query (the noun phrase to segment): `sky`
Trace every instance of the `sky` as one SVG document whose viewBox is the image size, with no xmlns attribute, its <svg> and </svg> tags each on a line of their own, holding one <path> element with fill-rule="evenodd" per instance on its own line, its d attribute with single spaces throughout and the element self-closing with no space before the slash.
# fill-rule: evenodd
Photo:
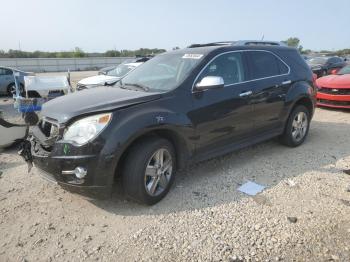
<svg viewBox="0 0 350 262">
<path fill-rule="evenodd" d="M 305 49 L 322 50 L 334 50 L 346 48 L 350 48 L 350 0 L 339 0 L 335 1 L 321 0 L 316 1 L 306 0 L 201 0 L 125 0 L 121 1 L 117 0 L 0 0 L 1 7 L 0 24 L 0 49 L 5 50 L 11 49 L 51 51 L 71 50 L 75 47 L 79 47 L 88 52 L 102 52 L 113 49 L 163 48 L 168 50 L 176 46 L 185 47 L 193 43 L 205 43 L 214 41 L 260 39 L 264 36 L 265 40 L 284 40 L 290 37 L 297 37 L 301 40 L 301 44 Z"/>
</svg>

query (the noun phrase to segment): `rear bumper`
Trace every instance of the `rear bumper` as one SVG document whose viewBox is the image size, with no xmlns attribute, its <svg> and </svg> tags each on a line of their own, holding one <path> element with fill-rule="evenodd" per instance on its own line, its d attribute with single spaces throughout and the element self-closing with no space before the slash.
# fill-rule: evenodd
<svg viewBox="0 0 350 262">
<path fill-rule="evenodd" d="M 350 95 L 335 95 L 318 92 L 317 95 L 317 104 L 318 106 L 322 106 L 336 108 L 350 108 Z"/>
</svg>

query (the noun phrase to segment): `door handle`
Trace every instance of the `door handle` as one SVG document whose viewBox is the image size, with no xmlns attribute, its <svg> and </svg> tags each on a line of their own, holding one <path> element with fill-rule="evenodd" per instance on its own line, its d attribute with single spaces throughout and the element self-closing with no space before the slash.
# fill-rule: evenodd
<svg viewBox="0 0 350 262">
<path fill-rule="evenodd" d="M 243 97 L 250 96 L 252 93 L 252 91 L 245 91 L 247 92 L 243 92 L 238 96 Z"/>
<path fill-rule="evenodd" d="M 288 80 L 284 81 L 280 84 L 283 85 L 287 85 L 292 83 L 292 81 L 291 80 Z"/>
</svg>

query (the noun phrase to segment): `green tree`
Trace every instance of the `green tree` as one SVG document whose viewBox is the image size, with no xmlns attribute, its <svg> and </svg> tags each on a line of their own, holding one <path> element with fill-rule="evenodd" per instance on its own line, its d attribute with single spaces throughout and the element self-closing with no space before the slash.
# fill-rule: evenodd
<svg viewBox="0 0 350 262">
<path fill-rule="evenodd" d="M 300 45 L 300 39 L 296 37 L 291 37 L 289 38 L 286 40 L 281 42 L 283 42 L 289 46 L 289 47 L 293 47 L 299 50 L 300 53 L 304 52 L 303 51 L 303 47 L 304 46 Z"/>
<path fill-rule="evenodd" d="M 114 50 L 109 50 L 107 51 L 103 54 L 107 57 L 120 57 L 121 53 L 120 51 Z"/>
<path fill-rule="evenodd" d="M 283 42 L 286 43 L 288 46 L 296 48 L 299 48 L 300 40 L 299 38 L 295 37 L 291 37 L 286 40 L 281 42 Z"/>
<path fill-rule="evenodd" d="M 73 57 L 79 57 L 77 58 L 81 57 L 85 57 L 86 56 L 84 52 L 81 48 L 77 47 L 76 46 L 73 52 Z"/>
</svg>

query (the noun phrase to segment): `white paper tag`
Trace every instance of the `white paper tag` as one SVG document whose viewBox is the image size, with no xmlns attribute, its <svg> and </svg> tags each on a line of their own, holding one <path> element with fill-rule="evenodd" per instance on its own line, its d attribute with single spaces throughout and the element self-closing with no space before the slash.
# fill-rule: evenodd
<svg viewBox="0 0 350 262">
<path fill-rule="evenodd" d="M 199 59 L 203 57 L 203 54 L 184 54 L 182 58 L 189 59 Z"/>
</svg>

